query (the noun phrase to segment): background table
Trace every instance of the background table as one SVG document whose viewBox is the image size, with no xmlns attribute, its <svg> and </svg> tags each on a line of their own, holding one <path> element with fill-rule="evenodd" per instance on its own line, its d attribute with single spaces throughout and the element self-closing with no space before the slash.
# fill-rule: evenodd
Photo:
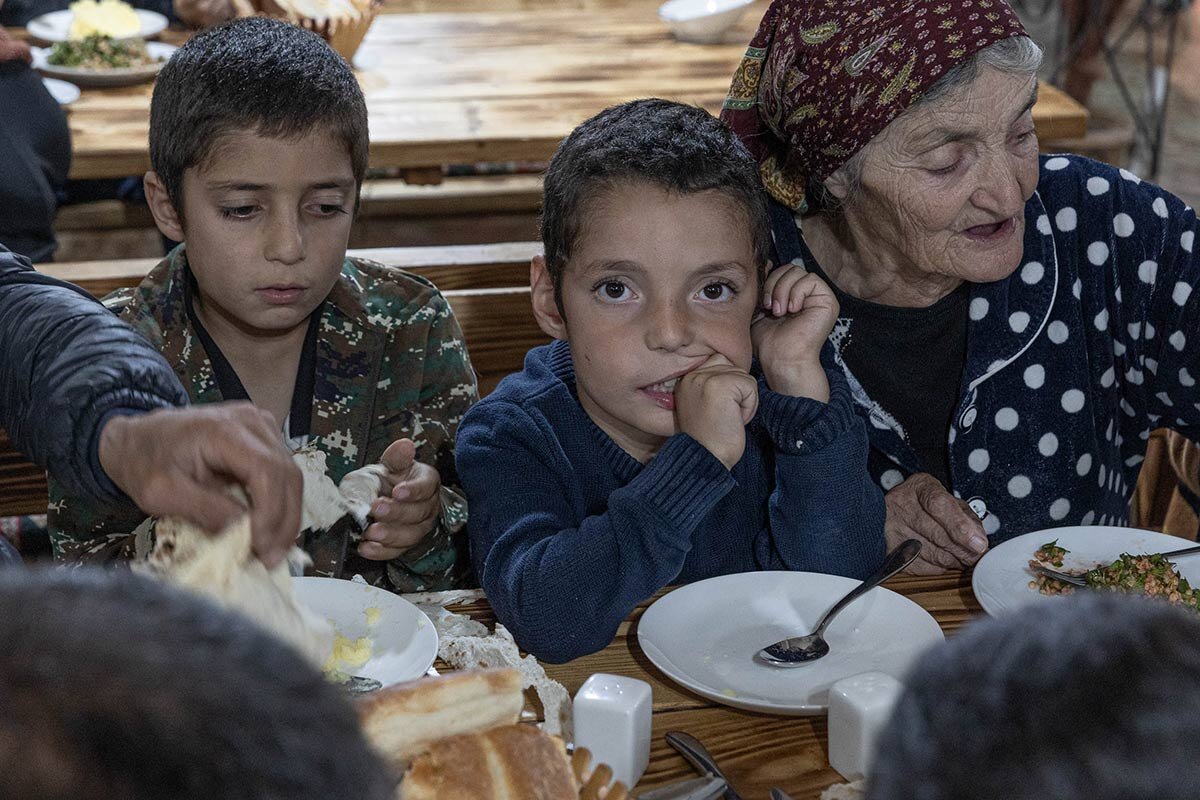
<svg viewBox="0 0 1200 800">
<path fill-rule="evenodd" d="M 418 181 L 437 181 L 444 165 L 488 161 L 541 161 L 549 158 L 560 140 L 581 121 L 608 106 L 640 97 L 657 96 L 698 104 L 716 113 L 766 3 L 756 3 L 722 44 L 700 45 L 677 42 L 656 15 L 658 0 L 540 0 L 502 0 L 481 6 L 477 0 L 394 0 L 374 23 L 355 60 L 370 112 L 371 166 L 399 168 Z M 139 174 L 149 168 L 147 137 L 150 85 L 115 89 L 87 89 L 69 111 L 74 153 L 72 178 L 98 178 Z M 1083 135 L 1087 112 L 1059 90 L 1045 86 L 1033 114 L 1040 138 L 1049 140 Z"/>
<path fill-rule="evenodd" d="M 649 768 L 638 787 L 638 791 L 696 776 L 693 770 L 663 739 L 665 731 L 677 729 L 693 734 L 705 744 L 745 800 L 765 800 L 771 787 L 781 787 L 797 800 L 816 800 L 825 787 L 845 780 L 828 766 L 826 717 L 785 717 L 738 710 L 714 703 L 672 683 L 650 662 L 636 642 L 636 626 L 649 603 L 640 606 L 621 627 L 613 642 L 600 652 L 560 665 L 545 664 L 548 675 L 563 683 L 572 695 L 592 673 L 604 672 L 640 678 L 653 686 L 653 737 Z M 884 585 L 926 608 L 948 635 L 983 612 L 971 590 L 969 573 L 951 573 L 941 577 L 896 577 Z M 491 625 L 496 621 L 485 601 L 452 609 Z"/>
</svg>

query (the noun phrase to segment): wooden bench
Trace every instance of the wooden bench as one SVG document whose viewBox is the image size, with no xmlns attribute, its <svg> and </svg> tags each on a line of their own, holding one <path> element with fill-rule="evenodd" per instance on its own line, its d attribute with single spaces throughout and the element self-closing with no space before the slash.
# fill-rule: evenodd
<svg viewBox="0 0 1200 800">
<path fill-rule="evenodd" d="M 530 257 L 541 250 L 536 241 L 490 245 L 431 248 L 393 248 L 350 252 L 412 271 L 434 281 L 443 291 L 460 322 L 482 394 L 489 393 L 504 376 L 521 369 L 526 351 L 549 340 L 535 323 L 529 299 L 528 270 Z M 0 430 L 0 516 L 43 514 L 48 503 L 44 474 L 19 454 Z M 154 259 L 137 261 L 46 264 L 43 271 L 80 285 L 98 297 L 118 288 L 136 285 L 155 263 Z"/>
<path fill-rule="evenodd" d="M 537 215 L 541 206 L 542 180 L 539 174 L 500 174 L 448 177 L 434 185 L 412 185 L 398 178 L 370 178 L 364 182 L 360 205 L 351 230 L 350 240 L 352 247 L 368 247 L 399 242 L 416 245 L 516 241 L 537 235 Z M 161 251 L 161 240 L 147 206 L 114 200 L 93 201 L 61 207 L 54 223 L 60 246 L 58 258 L 65 260 L 152 256 Z"/>
</svg>

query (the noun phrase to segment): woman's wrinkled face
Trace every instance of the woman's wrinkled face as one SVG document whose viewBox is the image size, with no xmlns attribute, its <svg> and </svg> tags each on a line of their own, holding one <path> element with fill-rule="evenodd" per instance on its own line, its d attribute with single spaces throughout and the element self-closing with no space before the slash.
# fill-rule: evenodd
<svg viewBox="0 0 1200 800">
<path fill-rule="evenodd" d="M 846 220 L 866 256 L 895 263 L 903 270 L 946 275 L 973 282 L 989 282 L 1007 277 L 1020 265 L 1024 227 L 1023 206 L 1038 184 L 1038 146 L 1031 113 L 1036 96 L 1036 77 L 1011 74 L 984 67 L 973 82 L 897 118 L 868 145 L 864 153 L 860 189 L 844 208 Z M 836 175 L 829 185 L 838 194 Z"/>
</svg>

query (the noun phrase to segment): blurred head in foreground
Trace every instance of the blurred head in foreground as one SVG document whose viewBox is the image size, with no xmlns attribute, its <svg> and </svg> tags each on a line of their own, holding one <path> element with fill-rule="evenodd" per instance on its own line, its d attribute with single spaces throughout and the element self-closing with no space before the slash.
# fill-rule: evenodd
<svg viewBox="0 0 1200 800">
<path fill-rule="evenodd" d="M 1200 616 L 1165 602 L 1112 594 L 1075 595 L 976 624 L 918 661 L 889 723 L 878 740 L 878 752 L 868 791 L 869 800 L 1130 800 L 1155 797 L 1200 798 L 1200 760 L 1196 756 L 1196 742 L 1200 740 Z"/>
<path fill-rule="evenodd" d="M 328 798 L 385 799 L 394 795 L 394 783 L 362 737 L 355 712 L 340 692 L 296 653 L 249 622 L 203 600 L 130 574 L 93 571 L 9 571 L 0 576 L 0 745 L 0 796 L 9 800 L 55 800 L 71 798 L 209 800 L 315 800 Z"/>
</svg>

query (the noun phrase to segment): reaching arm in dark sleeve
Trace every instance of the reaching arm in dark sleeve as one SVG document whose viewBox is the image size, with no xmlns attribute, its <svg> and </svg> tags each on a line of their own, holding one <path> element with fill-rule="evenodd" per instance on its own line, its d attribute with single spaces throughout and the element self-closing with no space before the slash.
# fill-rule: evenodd
<svg viewBox="0 0 1200 800">
<path fill-rule="evenodd" d="M 98 447 L 100 431 L 110 415 L 141 412 L 169 406 L 186 405 L 187 396 L 176 375 L 151 344 L 79 288 L 34 271 L 28 261 L 0 246 L 0 422 L 16 446 L 73 492 L 111 504 L 125 499 L 99 466 Z"/>
</svg>

